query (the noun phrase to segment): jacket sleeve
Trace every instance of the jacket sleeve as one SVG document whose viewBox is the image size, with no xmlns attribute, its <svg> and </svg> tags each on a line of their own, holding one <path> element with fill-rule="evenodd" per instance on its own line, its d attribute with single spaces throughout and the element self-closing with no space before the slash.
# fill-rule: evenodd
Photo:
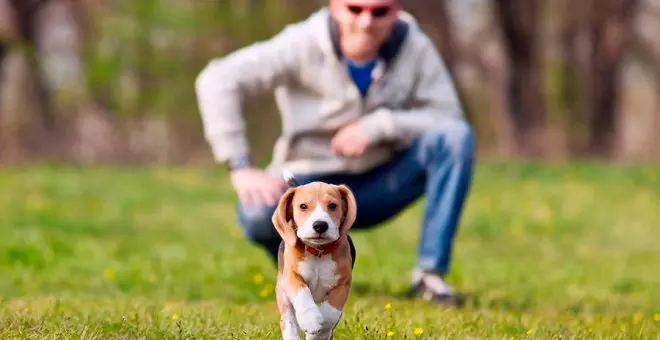
<svg viewBox="0 0 660 340">
<path fill-rule="evenodd" d="M 370 139 L 370 143 L 375 144 L 382 141 L 403 140 L 411 139 L 425 132 L 443 130 L 448 122 L 455 120 L 463 120 L 464 118 L 457 93 L 450 75 L 444 62 L 429 38 L 427 37 L 414 71 L 416 77 L 415 86 L 409 108 L 402 109 L 379 108 L 366 115 L 362 119 Z"/>
<path fill-rule="evenodd" d="M 242 48 L 222 58 L 215 58 L 204 67 L 195 80 L 195 91 L 203 125 L 204 135 L 211 148 L 214 158 L 219 163 L 235 157 L 249 156 L 250 150 L 247 139 L 245 124 L 241 104 L 246 96 L 272 90 L 279 85 L 284 83 L 297 74 L 299 62 L 300 45 L 304 43 L 305 36 L 301 32 L 300 23 L 290 25 L 268 40 L 258 42 Z"/>
</svg>

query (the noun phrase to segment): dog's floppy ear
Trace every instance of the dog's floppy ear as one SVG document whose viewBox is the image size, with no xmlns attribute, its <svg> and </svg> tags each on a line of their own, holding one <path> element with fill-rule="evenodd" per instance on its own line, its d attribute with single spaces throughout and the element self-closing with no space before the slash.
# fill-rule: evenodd
<svg viewBox="0 0 660 340">
<path fill-rule="evenodd" d="M 281 197 L 272 217 L 272 222 L 277 231 L 280 235 L 284 242 L 291 245 L 296 244 L 297 240 L 296 230 L 297 228 L 293 215 L 292 201 L 296 191 L 296 188 L 289 188 Z"/>
<path fill-rule="evenodd" d="M 344 214 L 341 221 L 340 230 L 341 232 L 345 233 L 351 228 L 354 223 L 356 219 L 357 213 L 357 206 L 355 198 L 353 193 L 348 186 L 344 185 L 339 185 L 335 187 L 340 192 L 343 202 Z"/>
</svg>

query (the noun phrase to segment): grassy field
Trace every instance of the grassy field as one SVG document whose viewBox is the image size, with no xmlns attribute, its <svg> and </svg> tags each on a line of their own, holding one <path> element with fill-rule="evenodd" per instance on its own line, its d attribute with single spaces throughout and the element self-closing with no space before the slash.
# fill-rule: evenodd
<svg viewBox="0 0 660 340">
<path fill-rule="evenodd" d="M 125 338 L 278 339 L 279 333 L 273 293 L 275 271 L 264 253 L 246 242 L 234 221 L 234 200 L 224 173 L 209 169 L 161 169 L 36 167 L 0 170 L 0 339 Z M 633 338 L 658 339 L 660 335 L 660 168 L 608 168 L 592 166 L 551 167 L 487 164 L 479 166 L 456 244 L 451 283 L 469 295 L 468 306 L 461 310 L 445 310 L 400 296 L 406 288 L 415 253 L 421 201 L 389 223 L 373 231 L 353 233 L 359 255 L 355 270 L 355 287 L 335 338 L 340 339 L 444 339 Z"/>
</svg>

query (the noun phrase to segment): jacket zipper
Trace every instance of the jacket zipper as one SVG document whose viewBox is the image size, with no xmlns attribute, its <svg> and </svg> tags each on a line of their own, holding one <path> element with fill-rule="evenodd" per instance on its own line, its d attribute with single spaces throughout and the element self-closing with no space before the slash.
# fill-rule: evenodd
<svg viewBox="0 0 660 340">
<path fill-rule="evenodd" d="M 344 76 L 344 80 L 350 83 L 352 88 L 353 88 L 359 99 L 359 107 L 360 111 L 358 115 L 359 117 L 363 116 L 368 101 L 369 95 L 372 91 L 372 87 L 376 86 L 382 76 L 374 79 L 372 74 L 372 80 L 364 95 L 363 96 L 356 84 L 351 78 L 348 71 L 348 66 L 344 61 L 340 61 L 339 64 L 342 72 Z M 376 67 L 382 67 L 382 60 L 378 60 Z"/>
</svg>

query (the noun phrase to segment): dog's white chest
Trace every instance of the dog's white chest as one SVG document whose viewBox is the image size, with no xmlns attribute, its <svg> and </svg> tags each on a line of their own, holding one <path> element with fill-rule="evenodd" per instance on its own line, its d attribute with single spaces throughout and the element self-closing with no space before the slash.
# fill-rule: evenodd
<svg viewBox="0 0 660 340">
<path fill-rule="evenodd" d="M 327 255 L 320 258 L 312 256 L 306 256 L 298 265 L 298 272 L 306 282 L 311 292 L 313 298 L 316 303 L 321 303 L 326 299 L 328 291 L 335 286 L 338 280 L 338 276 L 336 272 L 336 264 L 330 255 Z"/>
</svg>

